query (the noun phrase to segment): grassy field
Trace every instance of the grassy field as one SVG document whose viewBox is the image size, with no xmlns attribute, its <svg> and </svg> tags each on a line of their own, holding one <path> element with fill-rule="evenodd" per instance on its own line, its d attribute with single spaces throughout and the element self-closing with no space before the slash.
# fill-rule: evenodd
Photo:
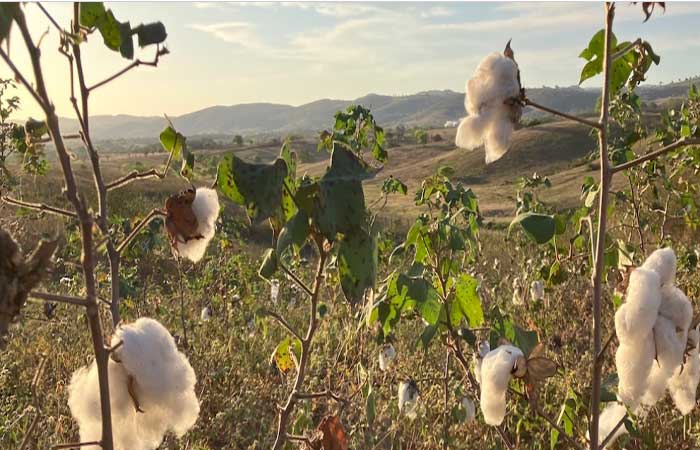
<svg viewBox="0 0 700 450">
<path fill-rule="evenodd" d="M 283 375 L 270 364 L 270 355 L 285 334 L 275 322 L 255 316 L 260 307 L 276 309 L 296 328 L 305 323 L 308 306 L 292 290 L 290 281 L 282 278 L 280 302 L 271 302 L 268 284 L 256 277 L 257 266 L 270 235 L 263 228 L 248 229 L 240 208 L 225 203 L 224 222 L 202 263 L 177 265 L 162 231 L 137 239 L 122 267 L 123 319 L 127 322 L 146 315 L 157 319 L 182 339 L 182 346 L 197 374 L 201 414 L 195 428 L 179 440 L 169 436 L 162 449 L 270 449 L 276 425 L 277 405 L 284 401 L 293 383 L 293 375 Z M 326 400 L 300 404 L 289 431 L 299 434 L 312 429 L 327 412 L 340 415 L 353 449 L 499 449 L 503 447 L 495 429 L 480 420 L 465 424 L 451 415 L 463 396 L 464 374 L 454 361 L 449 368 L 448 397 L 445 405 L 443 376 L 445 352 L 438 341 L 426 350 L 415 348 L 422 328 L 420 319 L 402 323 L 394 338 L 398 356 L 390 371 L 378 370 L 376 332 L 361 321 L 362 310 L 346 305 L 337 289 L 330 287 L 321 294 L 329 313 L 322 318 L 311 361 L 308 391 L 318 391 L 330 386 L 348 401 L 341 404 Z M 515 213 L 515 181 L 534 172 L 550 177 L 553 187 L 546 191 L 547 201 L 561 209 L 578 205 L 583 176 L 598 176 L 586 157 L 594 147 L 594 139 L 580 126 L 556 122 L 518 130 L 511 151 L 498 162 L 485 167 L 483 150 L 468 152 L 453 147 L 455 129 L 429 130 L 431 136 L 439 134 L 444 140 L 424 145 L 403 145 L 389 149 L 389 162 L 375 179 L 364 183 L 368 204 L 380 196 L 381 180 L 392 174 L 410 187 L 408 196 L 392 196 L 381 214 L 387 226 L 382 232 L 380 280 L 389 274 L 388 256 L 404 229 L 421 210 L 412 201 L 420 182 L 442 165 L 455 168 L 455 177 L 474 189 L 487 222 L 508 223 Z M 45 449 L 54 444 L 77 441 L 78 433 L 67 406 L 67 384 L 73 371 L 92 360 L 84 312 L 61 304 L 53 318 L 45 318 L 42 304 L 30 303 L 11 335 L 7 349 L 0 356 L 0 448 L 17 449 L 35 415 L 40 416 L 28 448 Z M 482 256 L 470 270 L 479 275 L 484 311 L 499 310 L 523 327 L 535 330 L 551 355 L 564 369 L 546 384 L 539 403 L 555 419 L 569 391 L 586 392 L 591 358 L 589 284 L 587 277 L 574 273 L 561 285 L 547 289 L 545 301 L 516 306 L 512 304 L 513 278 L 518 277 L 527 285 L 542 261 L 531 261 L 536 247 L 518 235 L 508 239 L 504 231 L 481 229 Z M 56 268 L 42 289 L 76 295 L 82 294 L 74 223 L 0 204 L 0 225 L 28 247 L 41 235 L 62 235 L 64 240 Z M 661 449 L 700 449 L 700 412 L 680 419 L 668 397 L 651 410 L 639 425 Z M 179 177 L 169 175 L 166 179 L 144 181 L 110 194 L 111 214 L 124 218 L 141 217 L 154 207 L 161 207 L 166 197 L 188 186 Z M 520 449 L 550 449 L 550 428 L 546 422 L 531 415 L 524 400 L 513 399 L 504 427 Z M 60 175 L 53 169 L 45 178 L 24 179 L 18 197 L 63 206 Z M 102 159 L 107 180 L 129 171 L 163 164 L 164 155 L 106 155 Z M 420 381 L 422 413 L 414 421 L 399 416 L 396 397 L 397 382 L 410 376 Z M 211 185 L 220 151 L 198 151 L 196 185 Z M 300 164 L 299 174 L 321 175 L 328 155 L 316 154 L 314 142 L 300 140 L 291 146 L 307 148 L 310 161 Z M 247 160 L 271 161 L 279 152 L 278 145 L 237 148 L 236 153 Z M 616 283 L 611 279 L 606 287 L 604 340 L 614 331 L 612 295 Z M 697 275 L 683 265 L 678 280 L 692 299 L 700 293 Z M 37 365 L 45 357 L 48 367 L 37 386 L 35 409 L 30 386 Z M 370 384 L 376 396 L 376 415 L 371 424 L 367 419 L 365 390 Z M 100 295 L 107 297 L 109 283 L 105 257 L 99 254 Z M 79 182 L 87 193 L 92 182 L 88 164 L 76 161 Z M 697 234 L 678 234 L 679 247 L 697 248 Z M 587 425 L 584 413 L 579 411 L 574 432 L 583 437 Z M 307 281 L 311 279 L 312 261 L 295 269 Z M 613 341 L 603 372 L 614 373 Z M 200 310 L 207 305 L 214 310 L 212 320 L 200 321 Z M 627 449 L 650 448 L 634 442 Z M 111 324 L 105 314 L 103 325 L 110 332 Z M 569 448 L 563 440 L 556 448 Z"/>
</svg>

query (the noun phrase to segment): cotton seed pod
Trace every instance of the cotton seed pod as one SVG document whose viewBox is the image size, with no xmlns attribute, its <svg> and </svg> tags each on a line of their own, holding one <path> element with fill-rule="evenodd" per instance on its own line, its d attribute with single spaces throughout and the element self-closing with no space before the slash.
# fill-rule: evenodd
<svg viewBox="0 0 700 450">
<path fill-rule="evenodd" d="M 380 370 L 385 371 L 393 360 L 395 359 L 396 355 L 395 349 L 392 344 L 385 344 L 379 351 L 379 362 Z"/>
<path fill-rule="evenodd" d="M 467 396 L 464 396 L 461 401 L 461 405 L 464 410 L 466 414 L 465 422 L 470 422 L 474 420 L 476 415 L 474 402 Z"/>
<path fill-rule="evenodd" d="M 398 393 L 399 411 L 410 419 L 415 419 L 417 416 L 418 402 L 420 394 L 415 381 L 409 379 L 400 383 L 398 389 Z"/>
<path fill-rule="evenodd" d="M 544 283 L 540 280 L 536 280 L 531 283 L 530 290 L 530 294 L 532 299 L 536 301 L 541 301 L 544 297 Z"/>
<path fill-rule="evenodd" d="M 207 306 L 203 308 L 202 309 L 200 315 L 200 320 L 204 322 L 210 320 L 212 316 L 212 312 L 211 307 Z"/>
<path fill-rule="evenodd" d="M 271 279 L 273 280 L 270 280 L 270 296 L 271 300 L 273 303 L 277 303 L 279 298 L 280 285 L 279 280 L 275 279 Z"/>
<path fill-rule="evenodd" d="M 208 244 L 215 234 L 215 225 L 220 209 L 216 191 L 208 188 L 192 188 L 168 198 L 166 202 L 166 229 L 169 235 L 172 248 L 175 253 L 194 262 L 201 260 L 205 253 Z"/>
</svg>

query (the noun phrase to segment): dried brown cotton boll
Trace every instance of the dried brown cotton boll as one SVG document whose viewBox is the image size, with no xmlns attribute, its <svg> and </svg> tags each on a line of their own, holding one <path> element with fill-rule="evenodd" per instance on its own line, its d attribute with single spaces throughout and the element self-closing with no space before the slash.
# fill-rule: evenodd
<svg viewBox="0 0 700 450">
<path fill-rule="evenodd" d="M 170 197 L 166 202 L 166 228 L 171 241 L 171 245 L 176 253 L 197 263 L 204 256 L 208 244 L 215 234 L 215 225 L 219 212 L 218 196 L 215 190 L 207 188 L 191 189 Z"/>
<path fill-rule="evenodd" d="M 51 266 L 51 258 L 57 246 L 58 241 L 41 241 L 31 255 L 25 259 L 19 246 L 7 232 L 0 230 L 0 338 L 6 334 L 10 325 L 19 314 L 30 292 L 43 278 Z"/>
</svg>

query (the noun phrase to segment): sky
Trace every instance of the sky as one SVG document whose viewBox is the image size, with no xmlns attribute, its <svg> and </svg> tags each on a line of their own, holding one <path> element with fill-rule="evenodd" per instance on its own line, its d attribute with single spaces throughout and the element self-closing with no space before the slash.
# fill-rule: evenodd
<svg viewBox="0 0 700 450">
<path fill-rule="evenodd" d="M 501 51 L 510 37 L 525 87 L 576 85 L 584 61 L 577 56 L 603 24 L 603 3 L 587 2 L 516 3 L 512 2 L 486 3 L 395 2 L 317 3 L 107 2 L 119 21 L 129 20 L 132 25 L 162 20 L 168 32 L 167 46 L 171 53 L 162 58 L 158 67 L 139 67 L 91 94 L 91 114 L 171 115 L 175 116 L 212 106 L 262 102 L 298 105 L 324 98 L 353 99 L 370 93 L 400 95 L 439 89 L 461 90 L 481 59 L 492 51 Z M 697 38 L 697 25 L 700 21 L 700 3 L 667 2 L 667 12 L 657 11 L 646 24 L 640 4 L 618 3 L 614 29 L 619 40 L 647 39 L 661 57 L 661 65 L 651 70 L 648 83 L 668 82 L 700 74 L 700 42 Z M 70 116 L 68 63 L 57 51 L 58 34 L 35 4 L 26 4 L 25 15 L 36 41 L 48 30 L 41 42 L 42 64 L 59 116 Z M 97 32 L 86 43 L 84 53 L 88 86 L 105 78 L 130 63 L 104 46 Z M 10 57 L 28 77 L 32 72 L 18 32 L 12 31 Z M 61 25 L 69 27 L 73 5 L 61 2 L 44 4 Z M 27 94 L 20 91 L 23 105 L 22 117 L 41 117 L 39 108 Z M 137 58 L 152 60 L 154 48 L 137 49 Z M 10 70 L 0 60 L 0 77 L 10 77 Z M 595 86 L 601 81 L 595 78 L 583 86 Z"/>
</svg>

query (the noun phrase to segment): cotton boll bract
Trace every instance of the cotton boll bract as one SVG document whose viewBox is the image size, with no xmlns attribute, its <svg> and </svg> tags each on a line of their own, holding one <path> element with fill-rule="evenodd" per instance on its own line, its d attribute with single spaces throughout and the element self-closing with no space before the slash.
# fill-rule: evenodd
<svg viewBox="0 0 700 450">
<path fill-rule="evenodd" d="M 492 53 L 482 60 L 478 66 L 472 78 L 467 82 L 466 89 L 465 107 L 469 115 L 460 122 L 455 140 L 456 146 L 470 150 L 485 144 L 487 164 L 501 158 L 508 150 L 515 123 L 520 119 L 521 108 L 519 104 L 513 104 L 508 100 L 520 97 L 520 87 L 517 64 L 511 59 L 499 53 Z"/>
<path fill-rule="evenodd" d="M 491 351 L 484 357 L 481 366 L 481 397 L 480 401 L 481 407 L 486 423 L 490 425 L 500 425 L 505 417 L 506 407 L 506 393 L 511 377 L 511 373 L 518 358 L 523 356 L 522 351 L 516 347 L 509 345 L 502 345 Z"/>
<path fill-rule="evenodd" d="M 176 253 L 194 262 L 201 260 L 205 253 L 208 245 L 215 233 L 215 225 L 219 212 L 219 203 L 216 191 L 208 188 L 199 188 L 194 191 L 190 190 L 168 199 L 166 203 L 167 216 L 166 221 L 166 227 L 171 238 L 171 243 Z"/>
<path fill-rule="evenodd" d="M 413 380 L 408 380 L 400 382 L 398 389 L 398 393 L 399 411 L 405 415 L 410 419 L 415 419 L 417 416 L 418 401 L 420 396 L 418 388 L 416 384 Z"/>
<path fill-rule="evenodd" d="M 395 359 L 396 353 L 395 349 L 392 344 L 386 344 L 380 349 L 379 354 L 379 362 L 380 370 L 385 371 L 393 360 Z"/>
<path fill-rule="evenodd" d="M 168 430 L 180 437 L 195 424 L 199 412 L 199 405 L 194 389 L 196 378 L 193 370 L 184 354 L 178 351 L 172 336 L 161 324 L 152 319 L 142 318 L 131 324 L 119 327 L 112 339 L 112 346 L 120 345 L 112 354 L 108 364 L 115 450 L 148 450 L 157 448 Z M 99 392 L 96 363 L 86 368 L 82 368 L 74 373 L 69 390 L 69 407 L 80 428 L 81 441 L 99 440 L 101 435 Z"/>
</svg>

